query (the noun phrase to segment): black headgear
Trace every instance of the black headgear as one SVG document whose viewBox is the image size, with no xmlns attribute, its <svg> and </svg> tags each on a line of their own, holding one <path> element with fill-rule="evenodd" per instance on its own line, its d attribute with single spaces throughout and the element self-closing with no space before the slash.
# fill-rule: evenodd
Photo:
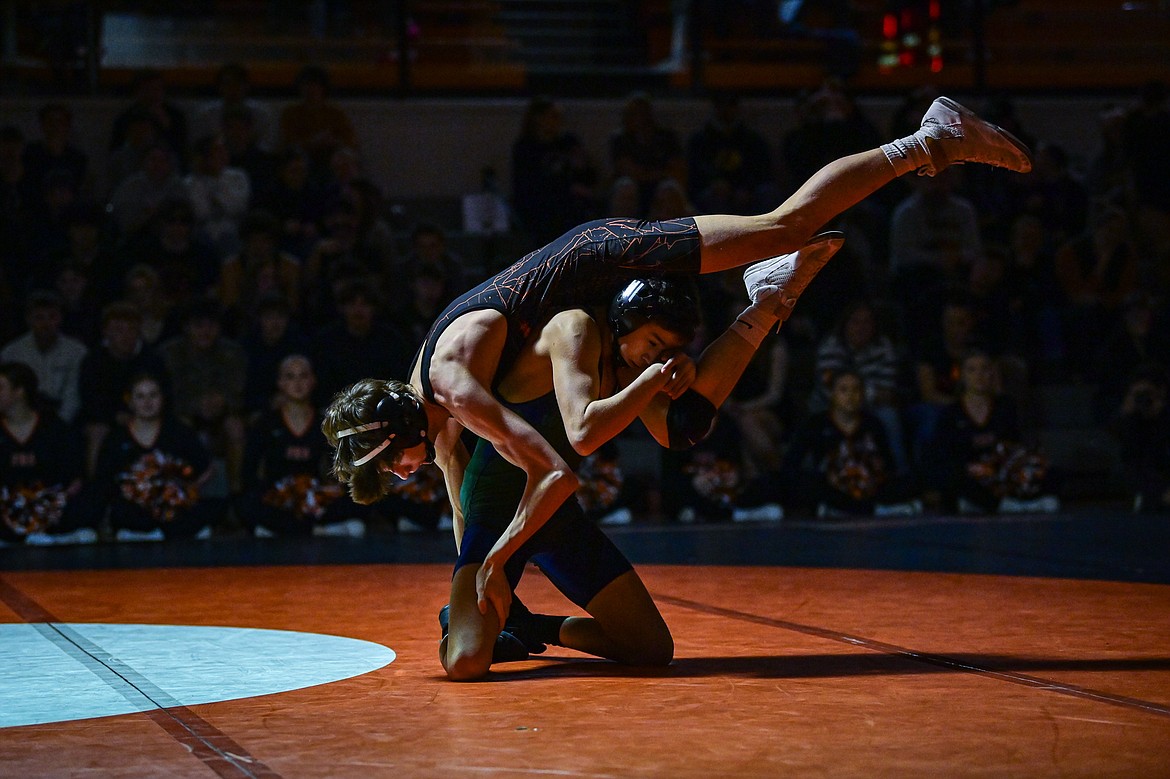
<svg viewBox="0 0 1170 779">
<path fill-rule="evenodd" d="M 608 319 L 615 337 L 624 336 L 650 321 L 658 322 L 668 329 L 688 337 L 693 336 L 699 324 L 700 318 L 697 290 L 692 279 L 688 277 L 676 278 L 639 279 L 632 281 L 614 297 L 609 308 Z"/>
<path fill-rule="evenodd" d="M 428 421 L 422 403 L 411 394 L 391 391 L 375 405 L 373 421 L 340 431 L 336 435 L 338 439 L 375 430 L 388 430 L 386 438 L 379 444 L 353 463 L 354 467 L 364 465 L 390 446 L 399 451 L 411 448 L 425 441 L 428 446 L 428 460 L 434 460 L 433 447 L 427 436 Z"/>
</svg>

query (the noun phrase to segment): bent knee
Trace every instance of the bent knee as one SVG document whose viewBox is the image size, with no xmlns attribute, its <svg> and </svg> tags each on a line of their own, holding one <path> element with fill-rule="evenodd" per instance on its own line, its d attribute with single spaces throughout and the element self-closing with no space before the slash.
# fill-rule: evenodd
<svg viewBox="0 0 1170 779">
<path fill-rule="evenodd" d="M 673 638 L 668 632 L 629 650 L 624 658 L 625 664 L 648 667 L 663 667 L 668 665 L 672 662 L 674 654 L 674 645 Z"/>
<path fill-rule="evenodd" d="M 445 668 L 449 681 L 473 681 L 483 678 L 488 673 L 491 663 L 490 654 L 485 658 L 475 654 L 458 654 L 453 657 L 449 656 Z"/>
</svg>

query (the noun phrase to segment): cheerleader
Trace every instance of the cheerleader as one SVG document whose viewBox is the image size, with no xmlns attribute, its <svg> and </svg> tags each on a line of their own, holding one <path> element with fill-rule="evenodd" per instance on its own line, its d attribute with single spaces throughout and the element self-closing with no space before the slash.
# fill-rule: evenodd
<svg viewBox="0 0 1170 779">
<path fill-rule="evenodd" d="M 211 455 L 196 432 L 190 427 L 166 412 L 164 394 L 159 378 L 152 374 L 138 374 L 131 380 L 125 397 L 131 415 L 125 424 L 112 430 L 99 450 L 94 479 L 95 499 L 109 504 L 111 526 L 118 541 L 133 541 L 199 537 L 209 537 L 223 510 L 221 502 L 202 497 L 201 490 L 213 473 Z"/>
<path fill-rule="evenodd" d="M 0 545 L 19 544 L 91 543 L 97 539 L 96 530 L 87 526 L 75 500 L 82 487 L 84 445 L 79 435 L 51 411 L 41 408 L 37 402 L 39 384 L 36 374 L 28 365 L 18 362 L 0 363 Z"/>
<path fill-rule="evenodd" d="M 328 475 L 332 453 L 320 428 L 321 417 L 310 400 L 317 384 L 311 361 L 302 354 L 286 356 L 279 364 L 276 386 L 278 390 L 275 407 L 265 412 L 249 428 L 242 470 L 244 489 L 237 502 L 237 515 L 255 536 L 292 535 L 342 535 L 362 537 L 366 529 L 363 518 L 369 509 L 355 505 L 345 494 L 341 484 Z"/>
</svg>

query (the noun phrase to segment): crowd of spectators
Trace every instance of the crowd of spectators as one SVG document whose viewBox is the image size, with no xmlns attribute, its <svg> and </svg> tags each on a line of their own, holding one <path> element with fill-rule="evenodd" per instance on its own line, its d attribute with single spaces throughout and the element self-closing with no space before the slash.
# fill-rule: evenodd
<svg viewBox="0 0 1170 779">
<path fill-rule="evenodd" d="M 360 535 L 374 517 L 434 528 L 445 516 L 441 481 L 426 468 L 383 505 L 358 507 L 331 481 L 318 413 L 334 392 L 365 376 L 401 377 L 434 314 L 483 274 L 444 245 L 455 225 L 421 223 L 391 228 L 381 187 L 366 176 L 353 122 L 332 96 L 327 71 L 307 66 L 296 81 L 298 97 L 279 112 L 249 95 L 247 69 L 229 64 L 216 77 L 219 98 L 190 113 L 169 98 L 163 73 L 145 72 L 110 128 L 105 191 L 96 191 L 89 158 L 76 147 L 69 103 L 46 102 L 35 138 L 5 124 L 0 135 L 0 544 L 203 536 L 215 533 Z M 1059 504 L 1060 478 L 1038 447 L 1029 389 L 1054 380 L 1093 387 L 1095 422 L 1115 431 L 1137 505 L 1150 511 L 1170 508 L 1167 371 L 1170 349 L 1166 296 L 1170 282 L 1170 116 L 1164 84 L 1151 84 L 1134 103 L 1103 111 L 1098 154 L 1078 170 L 1061 147 L 1019 124 L 1007 99 L 987 104 L 989 114 L 1033 146 L 1037 164 L 1029 177 L 976 166 L 899 180 L 838 218 L 847 244 L 803 297 L 792 319 L 763 345 L 708 440 L 691 453 L 663 453 L 661 490 L 622 490 L 621 463 L 610 448 L 592 467 L 591 509 L 604 522 L 651 514 L 669 521 L 777 518 L 787 511 L 824 517 L 944 511 L 1049 510 Z M 650 95 L 631 95 L 615 118 L 607 159 L 593 159 L 553 98 L 534 97 L 523 114 L 513 149 L 509 204 L 514 229 L 535 247 L 581 222 L 604 216 L 656 218 L 769 211 L 823 163 L 904 134 L 934 96 L 926 89 L 909 95 L 886 129 L 875 126 L 843 84 L 830 80 L 798 98 L 794 127 L 773 139 L 745 123 L 736 95 L 716 95 L 705 124 L 687 137 L 658 120 Z M 737 273 L 700 278 L 707 334 L 721 332 L 744 296 Z"/>
</svg>

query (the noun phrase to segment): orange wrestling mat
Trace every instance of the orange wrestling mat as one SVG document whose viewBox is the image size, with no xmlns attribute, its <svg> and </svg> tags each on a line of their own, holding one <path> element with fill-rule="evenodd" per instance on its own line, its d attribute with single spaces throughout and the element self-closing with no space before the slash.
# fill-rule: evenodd
<svg viewBox="0 0 1170 779">
<path fill-rule="evenodd" d="M 1170 585 L 1045 578 L 800 567 L 638 566 L 676 638 L 676 661 L 665 671 L 631 670 L 555 647 L 532 661 L 497 666 L 489 681 L 462 685 L 445 681 L 437 657 L 437 611 L 445 601 L 450 568 L 445 564 L 408 564 L 9 572 L 0 577 L 0 777 L 224 777 L 1170 777 Z M 532 610 L 577 613 L 533 570 L 518 590 Z"/>
</svg>

